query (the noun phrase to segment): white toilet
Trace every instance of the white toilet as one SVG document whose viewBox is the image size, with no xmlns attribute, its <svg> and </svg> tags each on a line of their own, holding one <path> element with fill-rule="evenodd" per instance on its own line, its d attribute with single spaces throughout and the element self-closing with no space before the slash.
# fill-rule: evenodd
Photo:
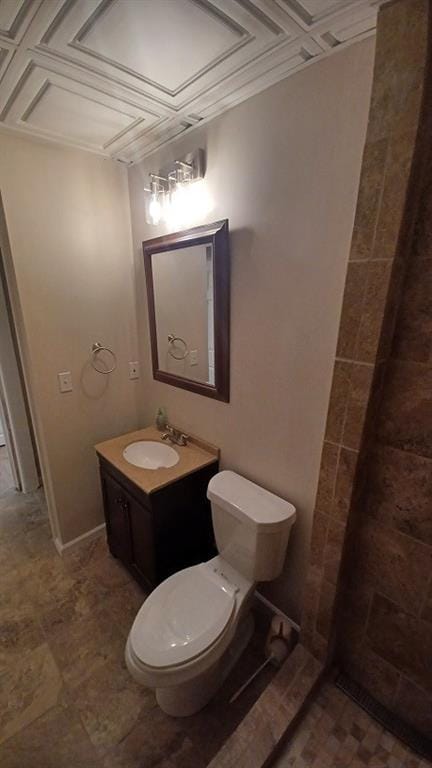
<svg viewBox="0 0 432 768">
<path fill-rule="evenodd" d="M 135 619 L 127 641 L 125 656 L 128 669 L 136 681 L 155 690 L 158 704 L 166 713 L 176 716 L 192 715 L 206 705 L 219 688 L 246 646 L 253 632 L 253 621 L 250 608 L 256 582 L 275 579 L 282 570 L 291 527 L 295 521 L 296 511 L 292 505 L 232 471 L 221 471 L 210 480 L 207 495 L 211 502 L 213 525 L 219 555 L 207 562 L 177 572 L 157 587 L 145 601 Z"/>
</svg>

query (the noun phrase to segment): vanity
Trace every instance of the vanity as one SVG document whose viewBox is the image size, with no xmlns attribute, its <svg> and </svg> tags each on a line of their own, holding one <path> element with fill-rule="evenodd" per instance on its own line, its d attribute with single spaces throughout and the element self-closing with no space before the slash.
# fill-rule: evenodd
<svg viewBox="0 0 432 768">
<path fill-rule="evenodd" d="M 206 496 L 207 486 L 212 476 L 219 471 L 219 450 L 213 446 L 190 436 L 187 445 L 174 445 L 169 447 L 178 455 L 173 466 L 160 466 L 170 454 L 158 430 L 152 426 L 101 443 L 95 446 L 99 462 L 108 545 L 112 555 L 120 560 L 144 589 L 152 589 L 173 573 L 208 559 L 216 553 L 212 526 L 210 505 Z M 149 459 L 144 458 L 143 464 L 153 463 L 160 468 L 148 468 L 130 463 L 123 454 L 139 460 L 141 440 L 143 447 L 149 446 Z M 151 453 L 150 446 L 156 446 Z"/>
</svg>

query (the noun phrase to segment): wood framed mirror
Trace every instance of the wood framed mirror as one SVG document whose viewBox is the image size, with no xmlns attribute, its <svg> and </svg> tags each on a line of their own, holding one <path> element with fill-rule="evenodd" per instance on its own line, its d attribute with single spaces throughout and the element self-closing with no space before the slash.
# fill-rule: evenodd
<svg viewBox="0 0 432 768">
<path fill-rule="evenodd" d="M 147 291 L 153 375 L 156 380 L 229 403 L 229 337 L 230 281 L 229 230 L 227 218 L 214 223 L 155 238 L 143 242 L 143 249 Z"/>
</svg>

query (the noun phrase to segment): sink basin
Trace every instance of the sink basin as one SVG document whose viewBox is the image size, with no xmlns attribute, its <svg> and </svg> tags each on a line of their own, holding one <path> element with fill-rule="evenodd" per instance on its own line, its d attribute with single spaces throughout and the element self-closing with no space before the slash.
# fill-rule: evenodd
<svg viewBox="0 0 432 768">
<path fill-rule="evenodd" d="M 156 441 L 137 441 L 127 446 L 123 452 L 123 457 L 132 465 L 142 468 L 155 470 L 161 468 L 167 468 L 175 466 L 178 462 L 180 457 L 176 450 L 171 447 Z"/>
</svg>

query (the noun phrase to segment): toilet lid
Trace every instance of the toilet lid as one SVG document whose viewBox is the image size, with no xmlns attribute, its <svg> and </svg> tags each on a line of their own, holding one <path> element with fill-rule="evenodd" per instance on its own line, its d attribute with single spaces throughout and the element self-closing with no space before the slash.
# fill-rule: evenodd
<svg viewBox="0 0 432 768">
<path fill-rule="evenodd" d="M 215 573 L 205 563 L 182 570 L 170 577 L 155 589 L 142 606 L 133 624 L 130 636 L 133 650 L 143 664 L 158 668 L 175 666 L 189 661 L 203 652 L 218 639 L 228 625 L 235 606 L 235 587 Z"/>
</svg>

